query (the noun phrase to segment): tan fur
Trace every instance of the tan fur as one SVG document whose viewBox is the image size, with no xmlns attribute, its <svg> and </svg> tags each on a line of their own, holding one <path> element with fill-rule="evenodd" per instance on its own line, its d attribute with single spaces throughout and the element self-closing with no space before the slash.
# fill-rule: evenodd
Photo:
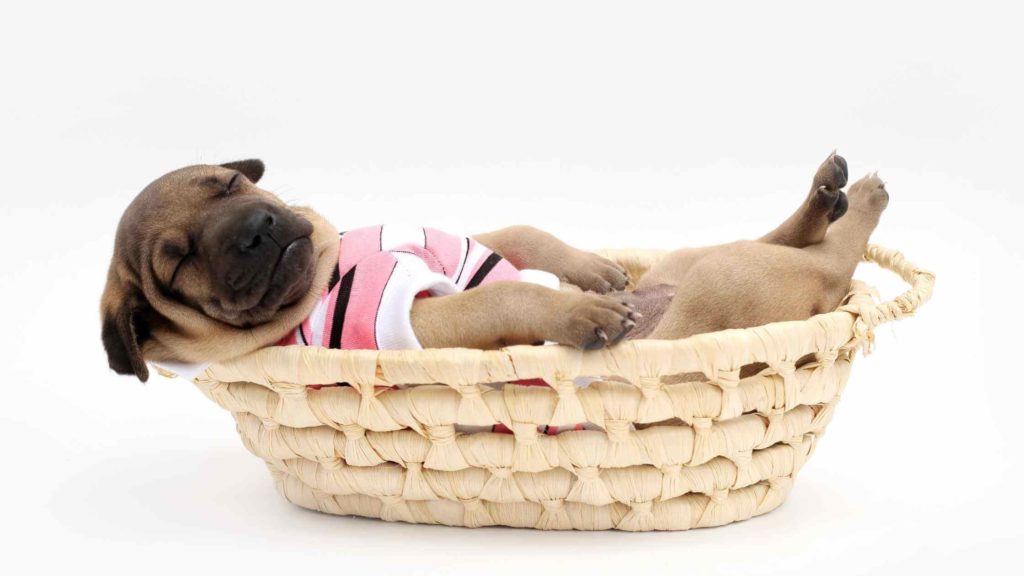
<svg viewBox="0 0 1024 576">
<path fill-rule="evenodd" d="M 543 270 L 553 273 L 563 281 L 583 289 L 601 293 L 623 289 L 628 281 L 627 273 L 618 265 L 595 254 L 573 248 L 550 234 L 530 226 L 518 225 L 487 233 L 474 235 L 474 239 L 496 252 L 518 268 Z"/>
<path fill-rule="evenodd" d="M 457 347 L 492 349 L 510 345 L 552 341 L 582 348 L 594 348 L 620 341 L 632 327 L 630 306 L 616 299 L 591 293 L 554 290 L 533 284 L 514 282 L 494 282 L 454 295 L 416 300 L 413 307 L 412 320 L 414 331 L 423 346 L 428 348 Z M 597 330 L 604 332 L 603 338 Z"/>
<path fill-rule="evenodd" d="M 627 337 L 668 339 L 731 328 L 751 327 L 784 320 L 800 320 L 836 308 L 847 292 L 853 272 L 889 196 L 877 176 L 867 176 L 852 186 L 848 202 L 841 189 L 847 182 L 846 161 L 832 153 L 816 172 L 807 198 L 787 221 L 757 241 L 741 241 L 718 246 L 681 249 L 669 254 L 641 279 L 634 293 L 610 293 L 606 300 L 628 305 L 627 322 L 638 326 Z M 415 302 L 413 312 L 414 330 L 426 347 L 462 346 L 486 348 L 545 339 L 585 347 L 599 344 L 591 338 L 584 338 L 580 325 L 604 331 L 614 330 L 618 318 L 602 315 L 578 300 L 541 299 L 542 293 L 533 288 L 509 288 L 485 295 L 474 291 Z M 549 234 L 522 225 L 475 237 L 519 267 L 549 270 L 569 282 L 601 293 L 621 289 L 617 274 L 621 269 L 600 257 L 568 247 Z M 573 318 L 577 340 L 568 336 L 557 320 Z"/>
<path fill-rule="evenodd" d="M 682 251 L 662 261 L 641 280 L 640 288 L 663 283 L 674 286 L 676 296 L 649 337 L 659 339 L 682 338 L 690 335 L 732 328 L 742 328 L 789 320 L 800 320 L 835 309 L 848 291 L 853 272 L 888 201 L 888 194 L 877 175 L 869 175 L 850 187 L 848 212 L 834 224 L 820 242 L 802 248 L 763 241 L 745 241 L 703 249 Z"/>
<path fill-rule="evenodd" d="M 806 200 L 788 220 L 760 240 L 674 251 L 644 276 L 635 292 L 622 292 L 629 279 L 623 269 L 605 258 L 567 246 L 552 235 L 527 226 L 516 226 L 474 237 L 518 267 L 545 270 L 584 290 L 554 290 L 526 283 L 496 282 L 454 295 L 415 300 L 411 316 L 415 334 L 425 347 L 491 348 L 549 340 L 587 349 L 615 344 L 640 323 L 632 337 L 675 338 L 721 329 L 747 327 L 782 320 L 798 320 L 835 308 L 847 290 L 854 269 L 889 197 L 877 175 L 864 178 L 850 187 L 848 213 L 830 226 L 846 210 L 847 200 L 840 189 L 846 184 L 846 161 L 833 154 L 819 167 Z M 211 210 L 209 195 L 195 193 L 207 179 L 224 180 L 236 169 L 252 177 L 238 192 L 284 207 L 276 197 L 252 184 L 262 175 L 262 162 L 256 168 L 244 162 L 221 166 L 194 166 L 173 172 L 152 183 L 127 210 L 121 222 L 101 306 L 105 339 L 112 366 L 120 372 L 133 372 L 143 380 L 147 375 L 143 361 L 217 362 L 272 344 L 308 316 L 327 283 L 338 256 L 337 231 L 311 209 L 289 207 L 292 214 L 310 221 L 315 268 L 307 292 L 289 305 L 278 309 L 269 321 L 248 327 L 212 318 L 202 304 L 211 292 L 201 270 L 193 267 L 172 296 L 166 288 L 169 265 L 159 245 L 202 218 L 231 217 Z"/>
</svg>

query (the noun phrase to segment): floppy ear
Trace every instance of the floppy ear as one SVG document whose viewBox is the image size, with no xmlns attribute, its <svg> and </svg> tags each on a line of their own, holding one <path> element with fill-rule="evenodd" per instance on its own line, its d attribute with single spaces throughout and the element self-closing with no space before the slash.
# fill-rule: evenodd
<svg viewBox="0 0 1024 576">
<path fill-rule="evenodd" d="M 149 375 L 148 368 L 142 356 L 141 345 L 149 335 L 149 329 L 144 318 L 145 305 L 137 295 L 132 294 L 110 307 L 104 306 L 102 322 L 102 340 L 107 353 L 110 368 L 120 375 L 135 375 L 141 382 L 147 382 Z"/>
<path fill-rule="evenodd" d="M 221 167 L 237 170 L 247 177 L 254 184 L 258 182 L 264 174 L 265 166 L 261 160 L 257 159 L 248 159 L 221 164 Z"/>
</svg>

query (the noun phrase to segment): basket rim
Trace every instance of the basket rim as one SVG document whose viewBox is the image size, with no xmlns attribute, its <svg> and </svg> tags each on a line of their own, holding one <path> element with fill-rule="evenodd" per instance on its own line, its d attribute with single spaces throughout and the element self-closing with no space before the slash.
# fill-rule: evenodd
<svg viewBox="0 0 1024 576">
<path fill-rule="evenodd" d="M 246 381 L 271 387 L 304 386 L 323 381 L 313 376 L 328 367 L 341 381 L 372 385 L 420 385 L 441 383 L 458 386 L 542 377 L 550 382 L 571 380 L 579 375 L 598 373 L 630 379 L 658 377 L 663 374 L 699 371 L 713 379 L 721 371 L 739 370 L 740 366 L 756 362 L 772 364 L 794 362 L 810 353 L 835 353 L 860 347 L 870 352 L 875 327 L 910 316 L 931 298 L 935 278 L 934 274 L 913 264 L 898 251 L 870 243 L 862 259 L 896 274 L 911 287 L 890 301 L 876 302 L 868 285 L 854 279 L 851 294 L 839 309 L 803 320 L 779 322 L 756 327 L 718 331 L 675 340 L 633 339 L 611 348 L 584 352 L 564 345 L 534 346 L 522 345 L 493 350 L 446 348 L 415 350 L 339 350 L 303 346 L 269 347 L 223 362 L 212 364 L 196 377 L 195 381 Z M 611 257 L 638 254 L 653 260 L 668 252 L 661 250 L 604 250 Z M 398 382 L 387 376 L 388 366 L 398 366 L 407 377 Z M 452 364 L 466 364 L 457 381 L 450 381 Z M 446 381 L 429 370 L 429 366 L 445 366 Z M 428 367 L 407 373 L 410 366 Z"/>
</svg>

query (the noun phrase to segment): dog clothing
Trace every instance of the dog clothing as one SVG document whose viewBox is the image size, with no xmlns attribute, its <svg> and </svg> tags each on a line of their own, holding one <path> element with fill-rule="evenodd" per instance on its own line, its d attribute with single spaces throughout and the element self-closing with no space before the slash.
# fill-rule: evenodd
<svg viewBox="0 0 1024 576">
<path fill-rule="evenodd" d="M 453 235 L 430 228 L 390 226 L 374 226 L 341 233 L 339 259 L 327 288 L 309 317 L 277 345 L 308 345 L 339 349 L 422 349 L 410 323 L 414 298 L 452 294 L 497 281 L 527 281 L 558 289 L 559 281 L 553 274 L 536 270 L 519 270 L 496 253 L 471 238 Z"/>
</svg>

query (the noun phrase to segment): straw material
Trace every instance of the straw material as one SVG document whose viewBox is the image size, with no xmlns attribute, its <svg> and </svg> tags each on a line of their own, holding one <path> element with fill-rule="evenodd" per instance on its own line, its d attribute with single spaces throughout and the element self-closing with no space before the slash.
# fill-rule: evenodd
<svg viewBox="0 0 1024 576">
<path fill-rule="evenodd" d="M 700 335 L 678 341 L 632 340 L 610 349 L 584 352 L 561 346 L 517 346 L 495 351 L 444 349 L 413 351 L 342 351 L 311 347 L 273 347 L 211 367 L 194 381 L 206 396 L 233 414 L 244 445 L 267 463 L 279 491 L 291 502 L 320 512 L 381 518 L 385 520 L 473 527 L 497 525 L 545 529 L 681 530 L 726 524 L 765 513 L 779 506 L 831 418 L 858 348 L 869 349 L 877 325 L 908 316 L 930 297 L 935 276 L 914 266 L 895 251 L 870 245 L 865 257 L 907 280 L 912 289 L 892 301 L 878 304 L 869 288 L 856 280 L 840 309 L 805 320 Z M 611 251 L 606 253 L 638 278 L 663 252 Z M 562 426 L 587 421 L 600 428 L 545 436 L 537 426 Z M 533 377 L 547 380 L 551 388 L 499 384 Z M 503 423 L 513 434 L 464 431 Z M 766 366 L 754 376 L 740 378 L 742 366 L 758 363 Z M 349 383 L 313 389 L 308 384 Z"/>
</svg>

